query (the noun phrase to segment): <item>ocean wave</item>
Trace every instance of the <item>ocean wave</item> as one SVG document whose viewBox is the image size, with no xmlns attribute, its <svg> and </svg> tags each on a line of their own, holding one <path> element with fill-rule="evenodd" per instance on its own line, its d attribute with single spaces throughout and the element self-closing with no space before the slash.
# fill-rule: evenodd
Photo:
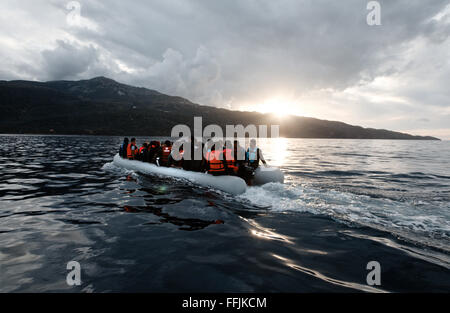
<svg viewBox="0 0 450 313">
<path fill-rule="evenodd" d="M 337 190 L 316 188 L 306 185 L 270 183 L 260 187 L 250 187 L 244 194 L 237 197 L 240 201 L 249 202 L 255 205 L 269 207 L 272 212 L 303 212 L 324 215 L 342 223 L 366 226 L 387 232 L 405 239 L 450 253 L 450 204 L 442 202 L 431 202 L 412 200 L 400 201 L 384 198 L 375 198 L 370 196 L 350 193 Z"/>
</svg>

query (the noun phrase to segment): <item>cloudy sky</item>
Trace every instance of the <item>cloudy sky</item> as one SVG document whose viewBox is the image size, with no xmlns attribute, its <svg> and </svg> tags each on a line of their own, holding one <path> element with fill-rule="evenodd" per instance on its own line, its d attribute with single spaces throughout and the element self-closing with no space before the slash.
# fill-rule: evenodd
<svg viewBox="0 0 450 313">
<path fill-rule="evenodd" d="M 0 0 L 0 80 L 24 79 L 44 81 L 66 79 L 84 79 L 102 75 L 129 84 L 151 88 L 168 94 L 182 96 L 201 104 L 241 110 L 295 114 L 345 122 L 368 127 L 383 128 L 450 139 L 450 6 L 448 0 L 381 0 L 381 25 L 369 26 L 367 22 L 367 0 L 161 0 L 124 1 L 118 0 L 85 0 L 73 1 L 51 0 Z"/>
</svg>

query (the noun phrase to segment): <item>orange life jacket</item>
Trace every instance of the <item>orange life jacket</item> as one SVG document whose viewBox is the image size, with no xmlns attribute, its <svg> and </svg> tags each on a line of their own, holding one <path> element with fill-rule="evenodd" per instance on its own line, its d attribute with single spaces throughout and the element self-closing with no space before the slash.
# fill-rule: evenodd
<svg viewBox="0 0 450 313">
<path fill-rule="evenodd" d="M 221 151 L 209 151 L 211 152 L 207 152 L 206 159 L 207 163 L 208 161 L 209 168 L 208 172 L 211 173 L 220 173 L 225 171 L 225 168 L 224 161 L 220 159 Z"/>
<path fill-rule="evenodd" d="M 167 163 L 170 155 L 171 153 L 172 148 L 173 147 L 164 145 L 162 149 L 161 160 L 163 163 Z"/>
<path fill-rule="evenodd" d="M 130 159 L 134 159 L 135 153 L 136 153 L 136 149 L 132 150 L 132 146 L 137 147 L 135 146 L 137 145 L 129 143 L 131 144 L 128 144 L 127 149 L 127 158 Z"/>
<path fill-rule="evenodd" d="M 229 168 L 236 172 L 238 169 L 236 165 L 235 159 L 233 155 L 234 151 L 231 149 L 227 149 L 226 147 L 223 151 L 224 155 L 224 158 L 228 168 Z"/>
</svg>

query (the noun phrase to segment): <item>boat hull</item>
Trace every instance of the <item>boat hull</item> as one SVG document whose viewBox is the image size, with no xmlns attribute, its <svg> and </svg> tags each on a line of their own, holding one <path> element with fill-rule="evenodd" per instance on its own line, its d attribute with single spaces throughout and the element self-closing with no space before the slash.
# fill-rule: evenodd
<svg viewBox="0 0 450 313">
<path fill-rule="evenodd" d="M 246 190 L 247 186 L 244 180 L 235 176 L 214 176 L 209 174 L 203 173 L 186 171 L 181 169 L 165 167 L 159 167 L 154 164 L 146 163 L 139 161 L 123 159 L 117 154 L 113 160 L 114 165 L 130 170 L 132 170 L 144 174 L 149 174 L 167 176 L 178 178 L 185 179 L 195 184 L 219 190 L 236 195 L 244 193 Z"/>
</svg>

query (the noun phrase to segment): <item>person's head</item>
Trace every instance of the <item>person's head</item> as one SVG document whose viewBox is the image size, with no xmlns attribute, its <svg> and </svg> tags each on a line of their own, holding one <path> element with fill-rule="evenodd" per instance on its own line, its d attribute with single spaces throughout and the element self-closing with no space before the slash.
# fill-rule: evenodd
<svg viewBox="0 0 450 313">
<path fill-rule="evenodd" d="M 171 146 L 171 142 L 168 140 L 166 140 L 164 144 L 167 146 Z"/>
<path fill-rule="evenodd" d="M 124 139 L 125 144 L 126 143 L 130 142 L 129 141 L 129 140 L 126 136 Z"/>
<path fill-rule="evenodd" d="M 231 141 L 230 140 L 226 140 L 225 144 L 225 148 L 228 149 L 233 149 L 233 145 Z"/>
<path fill-rule="evenodd" d="M 208 141 L 209 145 L 209 149 L 212 151 L 215 151 L 217 146 L 217 142 L 215 142 L 211 140 L 212 141 Z"/>
<path fill-rule="evenodd" d="M 252 138 L 254 139 L 251 139 L 250 144 L 250 145 L 253 149 L 256 145 L 256 139 Z"/>
<path fill-rule="evenodd" d="M 144 142 L 143 145 L 144 148 L 147 148 L 148 147 L 148 143 L 146 142 Z"/>
<path fill-rule="evenodd" d="M 131 140 L 132 141 L 130 142 L 135 144 L 136 142 L 136 138 L 132 138 Z"/>
</svg>

